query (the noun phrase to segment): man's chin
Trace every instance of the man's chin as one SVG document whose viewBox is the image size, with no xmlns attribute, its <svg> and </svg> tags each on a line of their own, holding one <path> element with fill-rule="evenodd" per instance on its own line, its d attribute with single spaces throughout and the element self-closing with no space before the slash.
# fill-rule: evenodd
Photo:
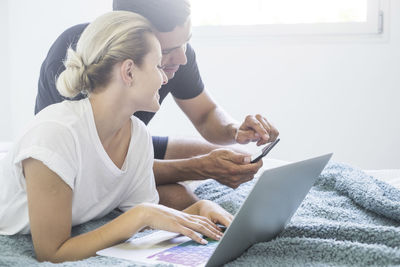
<svg viewBox="0 0 400 267">
<path fill-rule="evenodd" d="M 173 78 L 174 78 L 175 74 L 175 72 L 169 72 L 165 71 L 165 73 L 168 79 L 169 80 Z"/>
</svg>

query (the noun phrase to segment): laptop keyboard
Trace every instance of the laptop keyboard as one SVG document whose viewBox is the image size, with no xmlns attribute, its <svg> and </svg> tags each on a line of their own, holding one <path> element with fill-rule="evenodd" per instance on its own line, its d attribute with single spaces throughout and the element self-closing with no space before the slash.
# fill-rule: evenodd
<svg viewBox="0 0 400 267">
<path fill-rule="evenodd" d="M 218 245 L 218 241 L 207 238 L 208 244 L 204 245 L 199 244 L 193 241 L 189 241 L 147 257 L 147 258 L 170 263 L 193 267 L 201 265 L 206 263 L 211 256 Z"/>
</svg>

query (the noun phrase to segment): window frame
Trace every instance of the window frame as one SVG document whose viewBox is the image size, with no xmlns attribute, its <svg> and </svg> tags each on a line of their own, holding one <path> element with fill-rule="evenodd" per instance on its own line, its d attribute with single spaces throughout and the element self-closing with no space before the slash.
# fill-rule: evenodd
<svg viewBox="0 0 400 267">
<path fill-rule="evenodd" d="M 367 18 L 366 22 L 331 23 L 310 23 L 288 24 L 275 24 L 253 25 L 220 25 L 198 26 L 192 26 L 197 38 L 210 38 L 215 39 L 229 37 L 249 37 L 272 36 L 296 36 L 319 35 L 378 35 L 383 33 L 383 12 L 381 6 L 381 0 L 367 0 Z"/>
</svg>

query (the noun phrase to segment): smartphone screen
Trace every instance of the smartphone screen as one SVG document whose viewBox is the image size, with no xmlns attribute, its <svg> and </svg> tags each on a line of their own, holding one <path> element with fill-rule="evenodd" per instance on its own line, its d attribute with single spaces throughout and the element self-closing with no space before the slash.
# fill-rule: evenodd
<svg viewBox="0 0 400 267">
<path fill-rule="evenodd" d="M 251 163 L 255 163 L 257 162 L 269 153 L 269 152 L 280 140 L 278 137 L 276 140 L 267 144 L 262 150 L 260 154 L 253 155 L 251 158 Z"/>
</svg>

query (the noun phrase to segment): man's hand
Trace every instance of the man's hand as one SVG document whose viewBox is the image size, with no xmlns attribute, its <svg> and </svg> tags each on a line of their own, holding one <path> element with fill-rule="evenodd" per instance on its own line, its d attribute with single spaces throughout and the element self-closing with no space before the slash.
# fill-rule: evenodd
<svg viewBox="0 0 400 267">
<path fill-rule="evenodd" d="M 235 137 L 235 141 L 240 144 L 246 144 L 250 142 L 257 142 L 257 146 L 258 146 L 274 141 L 278 137 L 279 133 L 277 129 L 271 124 L 267 120 L 267 119 L 259 114 L 255 115 L 256 116 L 250 115 L 246 116 L 245 120 L 239 128 L 237 129 Z"/>
<path fill-rule="evenodd" d="M 257 163 L 251 164 L 250 161 L 251 156 L 247 154 L 241 154 L 228 149 L 217 149 L 203 156 L 200 156 L 201 167 L 200 169 L 202 176 L 211 178 L 216 180 L 222 184 L 226 185 L 232 188 L 237 188 L 241 184 L 248 181 L 252 180 L 259 169 L 263 165 L 262 161 L 258 161 Z"/>
</svg>

